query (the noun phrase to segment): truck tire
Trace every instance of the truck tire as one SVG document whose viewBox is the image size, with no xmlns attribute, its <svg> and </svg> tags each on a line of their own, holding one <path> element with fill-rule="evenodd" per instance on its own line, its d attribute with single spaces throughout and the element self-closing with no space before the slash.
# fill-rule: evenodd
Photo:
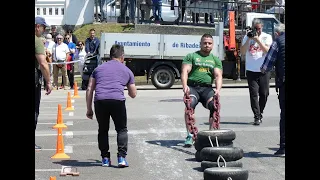
<svg viewBox="0 0 320 180">
<path fill-rule="evenodd" d="M 195 156 L 195 158 L 197 162 L 201 162 L 202 160 L 200 155 L 200 151 L 196 151 Z"/>
<path fill-rule="evenodd" d="M 198 140 L 200 144 L 206 144 L 210 143 L 208 136 L 210 136 L 211 140 L 213 143 L 214 145 L 216 142 L 216 136 L 218 140 L 219 145 L 221 143 L 229 143 L 236 139 L 236 134 L 233 130 L 229 129 L 218 129 L 216 130 L 205 130 L 198 132 L 197 137 L 197 142 Z"/>
<path fill-rule="evenodd" d="M 171 68 L 165 66 L 162 66 L 158 67 L 154 70 L 153 71 L 151 77 L 152 84 L 158 89 L 167 89 L 171 88 L 175 81 L 175 77 L 174 73 Z"/>
<path fill-rule="evenodd" d="M 243 158 L 244 153 L 242 148 L 236 147 L 204 147 L 200 152 L 201 159 L 204 161 L 211 161 L 215 162 L 217 161 L 219 156 L 221 155 L 225 160 L 227 162 L 232 161 L 236 161 L 242 158 Z"/>
<path fill-rule="evenodd" d="M 217 162 L 207 161 L 202 161 L 201 163 L 201 167 L 203 171 L 208 168 L 217 167 L 219 167 Z M 243 167 L 243 163 L 240 161 L 229 161 L 231 162 L 226 162 L 226 166 L 229 167 L 238 167 L 242 168 Z M 220 160 L 219 164 L 221 168 L 222 167 L 224 166 L 224 162 L 221 162 Z"/>
<path fill-rule="evenodd" d="M 202 143 L 197 140 L 196 140 L 194 144 L 194 146 L 197 151 L 201 151 L 203 148 L 208 147 L 212 147 L 210 142 L 209 141 L 204 143 L 203 141 Z M 233 142 L 228 142 L 230 143 L 219 143 L 219 147 L 234 147 L 233 144 Z M 216 142 L 214 141 L 212 141 L 213 146 L 216 147 L 217 147 Z"/>
<path fill-rule="evenodd" d="M 248 170 L 237 167 L 224 167 L 216 168 L 218 167 L 214 167 L 212 168 L 208 168 L 204 170 L 204 180 L 243 180 L 247 180 L 249 175 L 249 174 Z"/>
</svg>

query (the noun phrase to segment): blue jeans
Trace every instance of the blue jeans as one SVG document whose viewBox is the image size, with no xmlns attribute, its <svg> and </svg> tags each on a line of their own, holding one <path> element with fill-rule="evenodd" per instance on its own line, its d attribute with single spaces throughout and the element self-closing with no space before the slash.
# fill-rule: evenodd
<svg viewBox="0 0 320 180">
<path fill-rule="evenodd" d="M 106 0 L 99 0 L 100 11 L 101 15 L 101 21 L 103 21 L 107 19 L 105 12 L 103 11 L 103 7 L 105 4 Z"/>
<path fill-rule="evenodd" d="M 129 13 L 130 19 L 132 22 L 135 18 L 136 2 L 136 0 L 121 0 L 121 6 L 120 17 L 125 20 L 126 19 L 125 17 L 125 13 L 127 9 L 128 4 L 130 1 Z"/>
<path fill-rule="evenodd" d="M 162 3 L 158 3 L 160 4 L 154 4 L 153 9 L 153 15 L 155 19 L 155 21 L 161 21 L 161 17 L 162 7 Z"/>
</svg>

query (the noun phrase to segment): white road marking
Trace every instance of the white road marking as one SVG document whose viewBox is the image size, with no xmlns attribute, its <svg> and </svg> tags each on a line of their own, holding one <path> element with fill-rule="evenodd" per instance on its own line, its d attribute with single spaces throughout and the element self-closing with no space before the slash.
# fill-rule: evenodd
<svg viewBox="0 0 320 180">
<path fill-rule="evenodd" d="M 180 133 L 186 133 L 186 129 L 184 128 L 169 128 L 165 129 L 160 129 L 154 130 L 156 129 L 140 130 L 128 130 L 128 134 L 131 135 L 151 134 L 161 134 Z M 236 132 L 240 132 L 243 131 L 247 132 L 251 132 L 260 131 L 258 132 L 267 131 L 278 131 L 280 127 L 276 126 L 271 126 L 273 127 L 247 127 L 231 128 L 227 128 Z M 73 136 L 92 135 L 97 135 L 98 133 L 97 129 L 92 131 L 72 131 L 71 133 L 69 133 L 66 132 L 62 135 L 67 136 L 71 136 L 71 134 L 72 133 L 72 138 Z M 49 136 L 56 136 L 56 134 L 54 134 L 50 131 L 36 131 L 35 137 L 36 136 L 40 137 Z M 117 134 L 116 131 L 109 131 L 109 135 L 115 135 Z"/>
<path fill-rule="evenodd" d="M 73 124 L 73 121 L 67 121 L 65 124 L 65 125 L 70 126 L 74 125 Z M 57 123 L 38 123 L 36 124 L 45 125 L 54 125 Z"/>
<path fill-rule="evenodd" d="M 64 147 L 64 152 L 68 154 L 69 153 L 73 153 L 73 146 L 67 145 Z M 41 151 L 56 151 L 56 149 L 41 149 Z"/>
<path fill-rule="evenodd" d="M 62 170 L 60 169 L 35 169 L 35 172 L 53 172 L 58 171 L 59 172 Z"/>
</svg>

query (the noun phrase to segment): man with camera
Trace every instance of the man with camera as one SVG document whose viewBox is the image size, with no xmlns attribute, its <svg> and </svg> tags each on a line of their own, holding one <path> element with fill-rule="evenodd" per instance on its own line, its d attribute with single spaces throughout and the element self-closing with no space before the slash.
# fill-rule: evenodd
<svg viewBox="0 0 320 180">
<path fill-rule="evenodd" d="M 249 88 L 250 98 L 250 102 L 251 106 L 254 116 L 254 125 L 259 125 L 262 121 L 262 115 L 267 102 L 267 100 L 269 93 L 269 82 L 271 73 L 269 72 L 265 73 L 261 73 L 260 68 L 265 58 L 270 46 L 272 43 L 272 36 L 266 33 L 262 32 L 263 24 L 260 19 L 253 19 L 252 27 L 245 36 L 242 41 L 242 45 L 240 49 L 241 54 L 245 54 L 246 66 L 246 74 Z"/>
</svg>

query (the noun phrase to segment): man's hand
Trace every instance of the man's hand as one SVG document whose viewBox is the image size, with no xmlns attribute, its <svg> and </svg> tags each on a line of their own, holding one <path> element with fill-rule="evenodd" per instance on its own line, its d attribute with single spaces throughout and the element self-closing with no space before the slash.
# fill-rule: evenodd
<svg viewBox="0 0 320 180">
<path fill-rule="evenodd" d="M 184 86 L 186 87 L 183 87 L 183 90 L 184 94 L 188 94 L 190 91 L 189 87 L 188 86 Z"/>
<path fill-rule="evenodd" d="M 220 90 L 216 89 L 214 89 L 215 95 L 214 93 L 215 96 L 220 95 Z"/>
<path fill-rule="evenodd" d="M 259 39 L 258 35 L 255 36 L 250 39 L 252 39 L 257 42 L 259 41 Z"/>
<path fill-rule="evenodd" d="M 49 95 L 51 93 L 52 89 L 51 83 L 47 83 L 46 86 L 46 93 L 44 94 Z"/>
<path fill-rule="evenodd" d="M 91 109 L 87 109 L 87 111 L 86 116 L 90 119 L 92 120 L 93 118 L 93 110 Z"/>
</svg>

